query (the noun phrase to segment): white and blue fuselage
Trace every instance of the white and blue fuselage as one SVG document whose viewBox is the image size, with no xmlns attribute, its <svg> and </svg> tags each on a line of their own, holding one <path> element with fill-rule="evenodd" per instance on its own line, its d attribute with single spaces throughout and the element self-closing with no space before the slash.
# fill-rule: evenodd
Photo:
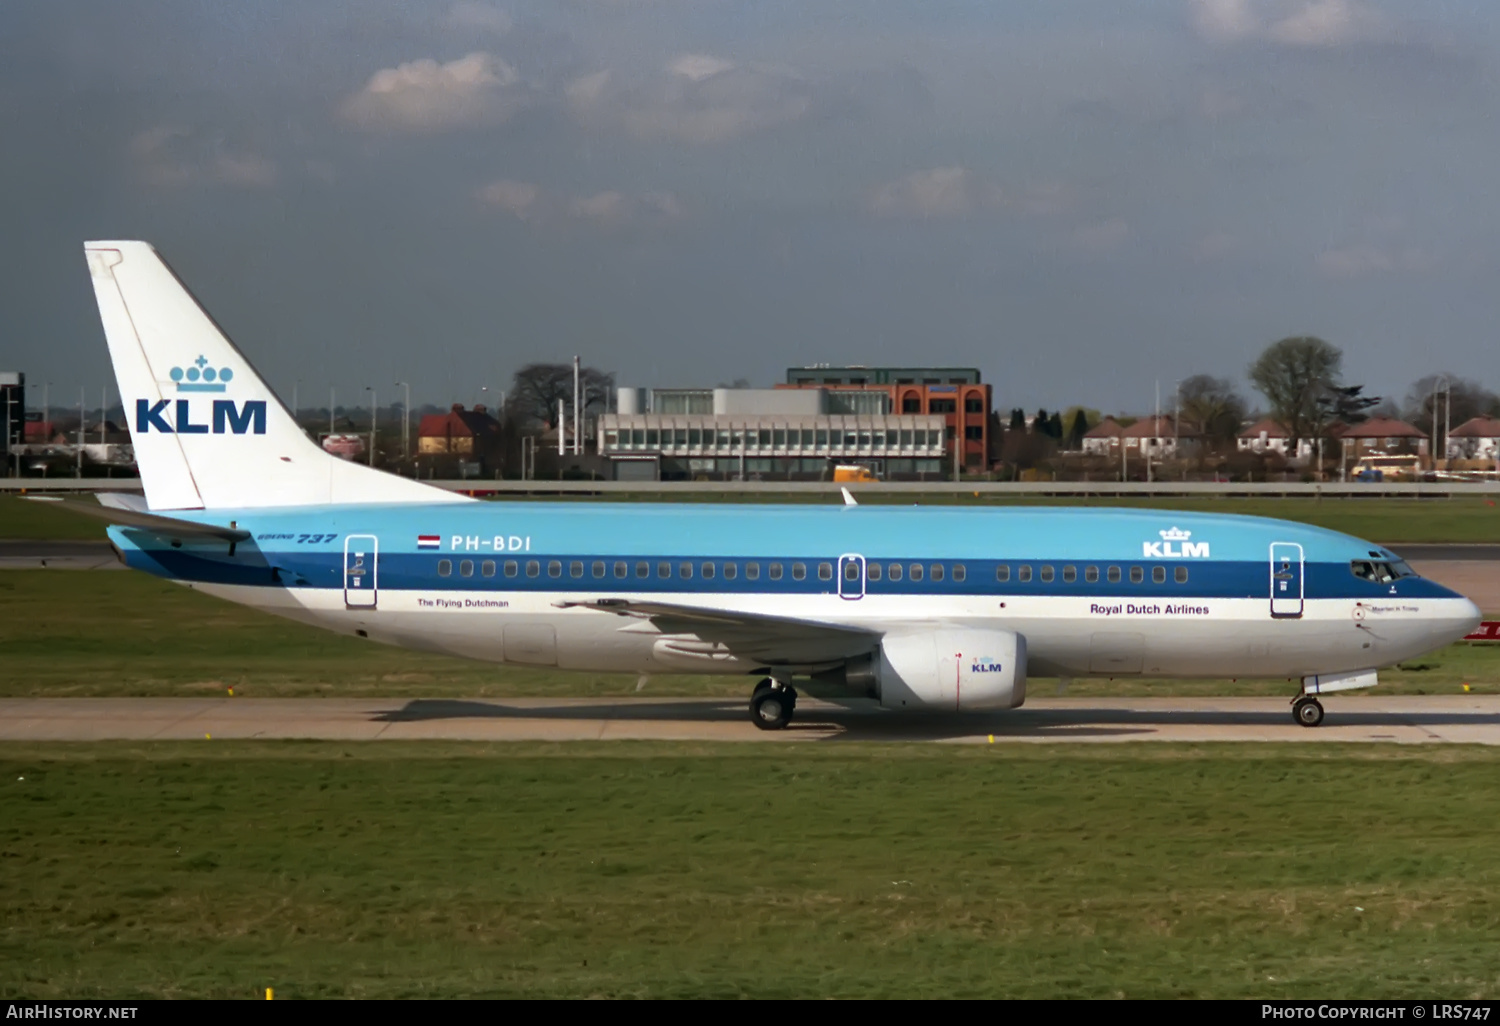
<svg viewBox="0 0 1500 1026">
<path fill-rule="evenodd" d="M 258 608 L 379 641 L 485 660 L 593 671 L 747 673 L 783 666 L 794 672 L 815 672 L 847 656 L 841 651 L 746 654 L 678 624 L 611 613 L 611 600 L 857 628 L 873 637 L 933 625 L 1004 629 L 1025 635 L 1032 676 L 1297 677 L 1346 674 L 1390 665 L 1464 636 L 1478 619 L 1468 599 L 1410 572 L 1395 554 L 1357 538 L 1290 522 L 1252 517 L 1105 509 L 645 505 L 517 502 L 462 505 L 215 510 L 213 523 L 233 522 L 252 537 L 233 546 L 212 539 L 170 543 L 149 532 L 114 526 L 110 533 L 128 565 Z"/>
</svg>

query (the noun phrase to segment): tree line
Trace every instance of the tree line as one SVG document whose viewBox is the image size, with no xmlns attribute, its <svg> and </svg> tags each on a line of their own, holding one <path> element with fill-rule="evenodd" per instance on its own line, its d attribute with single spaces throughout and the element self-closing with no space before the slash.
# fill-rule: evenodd
<svg viewBox="0 0 1500 1026">
<path fill-rule="evenodd" d="M 1323 339 L 1307 335 L 1286 337 L 1270 344 L 1247 369 L 1247 377 L 1266 402 L 1265 414 L 1289 432 L 1292 452 L 1301 440 L 1327 437 L 1334 423 L 1353 425 L 1375 416 L 1404 419 L 1431 435 L 1445 416 L 1453 428 L 1475 416 L 1500 416 L 1500 396 L 1475 380 L 1452 374 L 1430 374 L 1415 381 L 1402 401 L 1365 394 L 1365 386 L 1345 380 L 1342 350 Z M 1182 381 L 1164 414 L 1176 414 L 1182 429 L 1202 437 L 1211 447 L 1232 446 L 1247 420 L 1258 414 L 1228 379 L 1199 373 Z M 556 427 L 559 399 L 572 406 L 573 388 L 572 365 L 533 363 L 515 372 L 505 411 L 514 421 Z M 1033 416 L 1018 408 L 992 419 L 992 435 L 1015 434 L 1054 441 L 1059 448 L 1079 449 L 1085 433 L 1100 420 L 1097 412 L 1075 407 L 1067 411 L 1039 409 Z M 585 412 L 591 414 L 607 411 L 615 375 L 587 366 L 580 373 Z"/>
</svg>

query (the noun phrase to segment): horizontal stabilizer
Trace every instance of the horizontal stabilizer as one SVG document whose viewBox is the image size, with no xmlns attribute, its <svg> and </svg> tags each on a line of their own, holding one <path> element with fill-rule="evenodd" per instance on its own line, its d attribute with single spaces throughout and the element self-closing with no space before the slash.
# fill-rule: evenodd
<svg viewBox="0 0 1500 1026">
<path fill-rule="evenodd" d="M 251 532 L 233 527 L 200 523 L 128 508 L 123 505 L 103 505 L 106 495 L 100 495 L 98 504 L 86 500 L 48 496 L 24 496 L 28 501 L 41 502 L 106 521 L 110 524 L 144 529 L 168 538 L 212 538 L 232 542 L 248 541 L 251 537 Z M 137 498 L 111 495 L 112 499 Z"/>
</svg>

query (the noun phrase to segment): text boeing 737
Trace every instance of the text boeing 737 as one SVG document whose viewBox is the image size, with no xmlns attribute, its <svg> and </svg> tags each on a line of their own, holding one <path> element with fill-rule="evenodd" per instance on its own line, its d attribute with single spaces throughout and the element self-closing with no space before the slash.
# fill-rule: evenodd
<svg viewBox="0 0 1500 1026">
<path fill-rule="evenodd" d="M 145 497 L 103 496 L 111 538 L 127 564 L 233 601 L 371 640 L 502 663 L 587 671 L 746 674 L 757 678 L 749 708 L 758 727 L 783 727 L 794 715 L 797 676 L 842 684 L 892 710 L 994 710 L 1021 705 L 1028 676 L 1290 677 L 1302 680 L 1293 713 L 1304 726 L 1322 721 L 1318 693 L 1375 685 L 1377 670 L 1463 637 L 1480 619 L 1471 601 L 1415 574 L 1388 550 L 1333 531 L 1263 518 L 1105 509 L 1009 509 L 484 503 L 332 457 L 317 447 L 147 243 L 124 241 L 87 243 L 87 258 L 144 485 Z"/>
</svg>

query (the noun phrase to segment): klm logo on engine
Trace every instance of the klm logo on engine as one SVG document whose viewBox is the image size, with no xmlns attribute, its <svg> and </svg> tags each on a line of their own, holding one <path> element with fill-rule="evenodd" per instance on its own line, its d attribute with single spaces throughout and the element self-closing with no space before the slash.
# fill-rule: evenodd
<svg viewBox="0 0 1500 1026">
<path fill-rule="evenodd" d="M 997 673 L 1003 671 L 1002 664 L 987 657 L 978 657 L 974 659 L 971 665 L 971 673 Z"/>
<path fill-rule="evenodd" d="M 1190 542 L 1191 533 L 1175 527 L 1158 532 L 1163 541 L 1157 542 L 1143 542 L 1143 558 L 1210 558 L 1210 547 L 1208 542 Z"/>
<path fill-rule="evenodd" d="M 262 435 L 266 433 L 266 402 L 262 400 L 247 400 L 241 403 L 228 399 L 213 399 L 205 420 L 202 402 L 195 404 L 186 398 L 172 400 L 136 399 L 135 431 L 140 434 L 150 433 Z M 212 368 L 201 354 L 188 368 L 171 367 L 170 376 L 179 393 L 225 393 L 227 384 L 235 378 L 232 368 Z"/>
</svg>

